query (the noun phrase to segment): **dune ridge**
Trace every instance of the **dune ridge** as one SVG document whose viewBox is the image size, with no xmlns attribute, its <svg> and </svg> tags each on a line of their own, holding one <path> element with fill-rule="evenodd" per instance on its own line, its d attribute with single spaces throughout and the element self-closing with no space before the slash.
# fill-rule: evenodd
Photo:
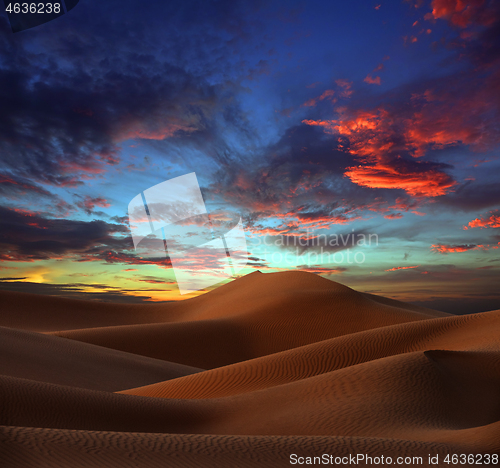
<svg viewBox="0 0 500 468">
<path fill-rule="evenodd" d="M 124 306 L 53 298 L 0 293 L 0 351 L 6 358 L 0 364 L 0 466 L 8 467 L 194 467 L 289 467 L 291 452 L 305 456 L 366 454 L 372 456 L 423 456 L 422 466 L 431 466 L 427 456 L 460 453 L 494 454 L 500 452 L 500 310 L 459 317 L 360 292 L 309 273 L 287 272 L 270 274 L 254 273 L 198 297 L 177 303 Z"/>
</svg>

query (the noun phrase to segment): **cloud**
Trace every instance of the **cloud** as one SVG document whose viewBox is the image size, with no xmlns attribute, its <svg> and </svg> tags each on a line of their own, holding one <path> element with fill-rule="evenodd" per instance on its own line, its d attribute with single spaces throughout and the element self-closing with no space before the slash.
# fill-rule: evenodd
<svg viewBox="0 0 500 468">
<path fill-rule="evenodd" d="M 86 254 L 82 254 L 79 261 L 102 261 L 106 263 L 113 264 L 140 265 L 156 265 L 165 268 L 171 268 L 171 262 L 169 257 L 163 257 L 165 256 L 143 258 L 133 253 L 129 253 L 124 251 L 100 249 L 100 250 Z"/>
<path fill-rule="evenodd" d="M 489 0 L 433 0 L 431 5 L 432 9 L 432 18 L 437 19 L 447 19 L 451 24 L 461 28 L 465 28 L 471 25 L 489 26 L 497 20 L 496 15 L 498 8 L 494 6 L 495 1 Z"/>
<path fill-rule="evenodd" d="M 421 266 L 419 265 L 415 266 L 405 266 L 395 267 L 390 269 L 384 270 L 387 272 L 403 270 L 419 268 Z"/>
<path fill-rule="evenodd" d="M 85 211 L 89 215 L 91 215 L 95 207 L 97 206 L 105 208 L 109 208 L 111 205 L 105 198 L 101 197 L 95 197 L 85 196 L 83 200 L 77 203 L 76 205 Z"/>
<path fill-rule="evenodd" d="M 466 231 L 467 229 L 480 227 L 481 228 L 500 228 L 500 211 L 498 210 L 494 212 L 492 211 L 490 217 L 477 218 L 469 222 L 468 225 L 463 227 Z"/>
<path fill-rule="evenodd" d="M 165 280 L 165 278 L 160 278 L 152 276 L 141 276 L 137 278 L 134 278 L 135 281 L 143 282 L 153 284 L 159 284 L 176 285 L 177 283 L 178 282 L 174 281 Z M 124 271 L 129 271 L 132 269 L 128 269 Z"/>
<path fill-rule="evenodd" d="M 121 288 L 117 288 L 107 285 L 76 283 L 61 284 L 55 283 L 50 284 L 46 283 L 40 283 L 25 281 L 21 281 L 25 278 L 0 278 L 0 290 L 55 296 L 75 299 L 92 300 L 102 302 L 112 302 L 130 304 L 137 304 L 151 301 L 151 296 L 147 294 L 156 290 L 149 289 L 138 289 L 132 290 Z M 88 290 L 93 288 L 102 290 L 93 292 Z"/>
<path fill-rule="evenodd" d="M 259 212 L 266 216 L 279 214 L 297 218 L 294 214 L 301 207 L 301 220 L 306 221 L 306 213 L 316 211 L 338 197 L 332 192 L 330 181 L 338 180 L 339 184 L 346 185 L 342 180 L 342 175 L 346 167 L 353 162 L 352 156 L 341 149 L 341 143 L 318 129 L 305 125 L 298 125 L 289 128 L 278 142 L 263 150 L 250 165 L 247 158 L 242 161 L 235 159 L 220 162 L 221 167 L 213 177 L 213 181 L 204 192 L 210 197 L 223 199 L 232 205 L 251 212 Z"/>
<path fill-rule="evenodd" d="M 451 245 L 441 244 L 431 245 L 431 250 L 438 253 L 443 254 L 462 252 L 465 252 L 471 250 L 477 249 L 479 245 L 473 244 Z"/>
<path fill-rule="evenodd" d="M 500 144 L 500 132 L 495 123 L 500 117 L 500 71 L 492 67 L 480 75 L 472 66 L 465 70 L 446 79 L 438 78 L 411 84 L 391 92 L 385 104 L 367 108 L 358 102 L 336 108 L 336 118 L 331 119 L 319 118 L 302 120 L 304 124 L 317 127 L 334 137 L 345 138 L 345 150 L 354 156 L 359 164 L 346 168 L 346 175 L 355 183 L 366 187 L 379 188 L 399 188 L 414 196 L 434 197 L 446 195 L 456 187 L 457 183 L 448 171 L 453 167 L 428 160 L 439 155 L 438 151 L 454 147 L 465 146 L 477 153 L 492 151 Z M 420 158 L 424 160 L 422 164 L 415 163 L 411 158 Z"/>
<path fill-rule="evenodd" d="M 386 219 L 398 219 L 403 218 L 403 215 L 400 213 L 390 213 L 392 214 L 384 215 L 385 220 Z"/>
<path fill-rule="evenodd" d="M 411 303 L 417 305 L 457 315 L 462 315 L 485 312 L 500 309 L 500 297 L 485 297 L 489 295 L 486 291 L 482 297 L 433 297 L 432 299 L 428 300 L 411 301 Z"/>
<path fill-rule="evenodd" d="M 0 259 L 4 261 L 29 261 L 51 259 L 74 255 L 95 255 L 103 249 L 115 248 L 126 249 L 132 247 L 132 242 L 128 234 L 128 230 L 125 226 L 107 223 L 103 221 L 95 221 L 87 222 L 65 219 L 55 219 L 46 217 L 36 213 L 18 209 L 10 209 L 0 206 Z"/>
<path fill-rule="evenodd" d="M 77 187 L 89 179 L 100 177 L 119 162 L 120 143 L 131 138 L 155 141 L 199 133 L 208 141 L 210 134 L 204 134 L 216 106 L 220 110 L 237 107 L 226 98 L 232 83 L 208 84 L 208 78 L 231 71 L 246 75 L 257 64 L 249 63 L 239 69 L 228 59 L 243 41 L 250 40 L 261 23 L 256 16 L 262 2 L 230 2 L 225 0 L 209 6 L 199 0 L 187 4 L 164 2 L 152 4 L 146 9 L 131 4 L 124 8 L 121 1 L 111 0 L 105 3 L 83 2 L 78 9 L 78 15 L 68 15 L 58 28 L 36 28 L 27 36 L 12 35 L 6 19 L 0 18 L 0 99 L 3 105 L 0 120 L 0 149 L 4 168 L 17 180 L 29 180 L 33 191 L 39 183 L 61 187 Z M 155 54 L 157 44 L 162 44 L 162 54 Z M 184 29 L 182 36 L 178 29 L 180 22 Z M 37 43 L 37 52 L 33 52 L 32 43 Z"/>
<path fill-rule="evenodd" d="M 447 47 L 459 50 L 461 58 L 467 58 L 479 68 L 486 69 L 500 60 L 500 6 L 496 0 L 432 0 L 432 12 L 425 15 L 425 19 L 432 21 L 441 20 L 446 20 L 450 26 L 460 31 L 459 36 L 448 40 Z"/>
<path fill-rule="evenodd" d="M 344 98 L 350 98 L 354 91 L 352 89 L 352 82 L 347 79 L 339 79 L 335 80 L 336 85 L 342 89 L 339 93 L 340 96 Z"/>
<path fill-rule="evenodd" d="M 24 196 L 28 195 L 43 196 L 50 198 L 55 198 L 53 194 L 38 185 L 33 183 L 26 178 L 17 176 L 13 174 L 4 173 L 0 173 L 0 194 L 8 198 Z"/>
<path fill-rule="evenodd" d="M 466 212 L 480 210 L 491 207 L 496 206 L 500 204 L 500 185 L 497 183 L 480 183 L 472 181 L 469 181 L 456 187 L 455 191 L 440 198 L 439 203 L 446 207 L 450 207 L 455 210 L 459 209 Z"/>
<path fill-rule="evenodd" d="M 412 196 L 421 197 L 434 197 L 443 195 L 449 191 L 456 183 L 451 176 L 441 170 L 447 167 L 443 164 L 427 162 L 406 160 L 399 158 L 382 161 L 370 166 L 356 166 L 348 168 L 345 174 L 353 182 L 359 185 L 374 188 L 379 188 L 402 189 Z"/>
<path fill-rule="evenodd" d="M 317 103 L 326 99 L 327 99 L 333 103 L 337 102 L 334 98 L 335 91 L 333 90 L 326 90 L 319 96 L 315 98 L 310 99 L 303 104 L 301 105 L 304 107 L 314 107 L 318 104 Z"/>
<path fill-rule="evenodd" d="M 371 84 L 381 85 L 381 78 L 378 76 L 374 77 L 370 74 L 365 77 L 364 82 Z"/>
<path fill-rule="evenodd" d="M 339 274 L 344 272 L 348 270 L 347 268 L 343 267 L 332 267 L 334 268 L 316 266 L 300 265 L 296 267 L 299 270 L 308 272 L 327 276 L 335 274 Z"/>
</svg>

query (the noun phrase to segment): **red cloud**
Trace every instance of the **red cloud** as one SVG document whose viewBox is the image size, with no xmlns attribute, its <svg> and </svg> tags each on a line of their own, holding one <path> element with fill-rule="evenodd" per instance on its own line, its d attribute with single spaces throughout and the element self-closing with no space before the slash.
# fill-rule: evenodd
<svg viewBox="0 0 500 468">
<path fill-rule="evenodd" d="M 31 184 L 26 181 L 17 180 L 9 175 L 4 174 L 0 174 L 0 184 L 10 185 L 15 186 L 20 189 L 24 189 L 30 191 L 36 192 L 42 194 L 47 194 L 49 193 L 40 187 Z"/>
<path fill-rule="evenodd" d="M 421 265 L 416 265 L 418 266 L 409 266 L 395 267 L 384 271 L 386 271 L 387 272 L 400 270 L 413 269 L 417 268 Z"/>
<path fill-rule="evenodd" d="M 311 266 L 312 267 L 302 265 L 297 267 L 299 270 L 313 273 L 330 275 L 331 274 L 339 274 L 347 270 L 347 268 L 343 267 L 329 268 L 325 267 Z"/>
<path fill-rule="evenodd" d="M 334 94 L 334 90 L 325 90 L 319 97 L 313 98 L 305 102 L 302 106 L 307 107 L 312 107 L 316 106 L 317 103 L 326 99 L 330 99 L 332 102 L 336 102 L 336 99 L 333 98 Z"/>
<path fill-rule="evenodd" d="M 468 225 L 463 227 L 466 230 L 470 228 L 475 228 L 479 227 L 482 228 L 486 228 L 490 227 L 492 228 L 496 228 L 500 227 L 500 214 L 492 214 L 487 218 L 477 218 L 469 222 Z"/>
<path fill-rule="evenodd" d="M 412 96 L 409 102 L 369 110 L 361 109 L 337 108 L 337 120 L 304 120 L 303 123 L 322 127 L 326 133 L 349 137 L 349 153 L 358 157 L 362 165 L 349 168 L 346 174 L 352 181 L 361 185 L 376 188 L 402 188 L 410 194 L 420 194 L 424 196 L 436 196 L 446 194 L 455 184 L 454 180 L 436 165 L 421 166 L 405 171 L 398 170 L 397 155 L 408 154 L 416 158 L 424 156 L 429 150 L 445 148 L 461 144 L 470 146 L 473 151 L 486 151 L 496 147 L 500 141 L 495 119 L 489 117 L 497 115 L 500 109 L 496 96 L 500 95 L 500 70 L 494 70 L 486 77 L 469 75 L 467 81 L 463 77 L 449 78 L 446 87 L 437 87 Z"/>
<path fill-rule="evenodd" d="M 493 7 L 493 2 L 482 0 L 433 0 L 431 5 L 432 9 L 431 17 L 435 19 L 445 19 L 458 27 L 465 28 L 470 25 L 478 25 L 487 26 L 496 21 L 495 9 Z"/>
<path fill-rule="evenodd" d="M 443 254 L 460 252 L 464 252 L 482 247 L 474 244 L 454 245 L 437 244 L 431 246 L 431 250 L 435 251 L 435 252 Z"/>
<path fill-rule="evenodd" d="M 84 200 L 81 202 L 77 203 L 77 207 L 78 206 L 83 209 L 90 215 L 96 206 L 107 208 L 111 206 L 109 202 L 105 199 L 102 197 L 97 197 L 93 198 L 89 196 L 86 196 Z"/>
<path fill-rule="evenodd" d="M 382 108 L 377 111 L 355 111 L 352 117 L 345 114 L 338 120 L 322 121 L 306 120 L 302 122 L 309 125 L 322 126 L 327 133 L 346 135 L 350 140 L 350 152 L 364 158 L 369 165 L 352 167 L 348 168 L 345 175 L 358 185 L 373 188 L 396 188 L 403 189 L 410 195 L 433 197 L 443 195 L 449 191 L 456 183 L 449 175 L 440 170 L 437 165 L 416 163 L 412 164 L 406 163 L 400 158 L 390 158 L 386 154 L 399 150 L 404 150 L 412 143 L 396 143 L 394 124 L 394 120 L 390 113 Z"/>
<path fill-rule="evenodd" d="M 346 79 L 338 79 L 334 82 L 343 90 L 339 92 L 340 96 L 344 98 L 348 98 L 352 95 L 353 91 L 351 90 L 352 82 Z"/>
<path fill-rule="evenodd" d="M 170 122 L 164 122 L 160 125 L 152 126 L 148 123 L 135 119 L 131 119 L 127 122 L 123 122 L 114 136 L 115 140 L 120 141 L 139 138 L 139 139 L 160 140 L 174 136 L 178 131 L 188 132 L 192 132 L 196 130 L 194 123 L 189 122 L 177 121 L 176 119 L 170 118 Z"/>
<path fill-rule="evenodd" d="M 409 36 L 403 36 L 404 45 L 406 46 L 408 42 L 413 43 L 417 42 L 418 40 L 419 39 L 415 36 L 407 37 Z"/>
<path fill-rule="evenodd" d="M 410 195 L 421 197 L 434 197 L 446 194 L 456 183 L 449 175 L 437 169 L 429 169 L 424 166 L 421 168 L 415 164 L 413 169 L 410 167 L 406 169 L 403 165 L 392 162 L 381 162 L 371 166 L 358 166 L 348 168 L 345 174 L 353 182 L 361 186 L 373 188 L 397 188 L 405 190 Z"/>
<path fill-rule="evenodd" d="M 379 85 L 381 84 L 381 80 L 379 76 L 375 77 L 372 77 L 371 74 L 370 74 L 365 77 L 364 82 L 371 84 L 375 84 Z"/>
<path fill-rule="evenodd" d="M 398 219 L 403 218 L 403 215 L 400 213 L 390 213 L 392 214 L 385 215 L 384 218 L 389 219 Z"/>
</svg>

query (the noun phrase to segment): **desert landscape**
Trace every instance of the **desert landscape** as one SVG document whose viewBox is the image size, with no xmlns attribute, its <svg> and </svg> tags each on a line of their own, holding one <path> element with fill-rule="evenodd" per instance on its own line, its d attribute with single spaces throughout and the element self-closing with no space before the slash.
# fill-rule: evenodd
<svg viewBox="0 0 500 468">
<path fill-rule="evenodd" d="M 196 298 L 172 303 L 123 305 L 1 291 L 0 432 L 0 466 L 7 468 L 44 467 L 239 467 L 268 467 L 291 466 L 291 453 L 301 457 L 365 455 L 375 457 L 423 457 L 423 466 L 432 466 L 427 457 L 439 455 L 439 467 L 447 454 L 497 454 L 500 450 L 500 310 L 460 316 L 431 310 L 357 291 L 311 273 L 294 271 L 275 273 L 254 272 Z"/>
</svg>

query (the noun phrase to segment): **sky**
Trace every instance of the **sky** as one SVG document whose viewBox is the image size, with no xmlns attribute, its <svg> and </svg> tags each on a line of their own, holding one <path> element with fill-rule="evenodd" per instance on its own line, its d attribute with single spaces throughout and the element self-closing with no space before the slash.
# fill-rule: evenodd
<svg viewBox="0 0 500 468">
<path fill-rule="evenodd" d="M 492 0 L 324 1 L 185 1 L 81 0 L 74 9 L 54 21 L 13 34 L 4 11 L 0 16 L 0 289 L 118 302 L 182 301 L 224 284 L 227 280 L 181 296 L 169 255 L 144 257 L 134 248 L 128 214 L 129 202 L 150 187 L 195 171 L 207 209 L 218 228 L 228 231 L 240 217 L 246 237 L 248 264 L 238 274 L 303 269 L 359 290 L 459 314 L 500 308 L 500 122 L 500 5 Z"/>
</svg>

